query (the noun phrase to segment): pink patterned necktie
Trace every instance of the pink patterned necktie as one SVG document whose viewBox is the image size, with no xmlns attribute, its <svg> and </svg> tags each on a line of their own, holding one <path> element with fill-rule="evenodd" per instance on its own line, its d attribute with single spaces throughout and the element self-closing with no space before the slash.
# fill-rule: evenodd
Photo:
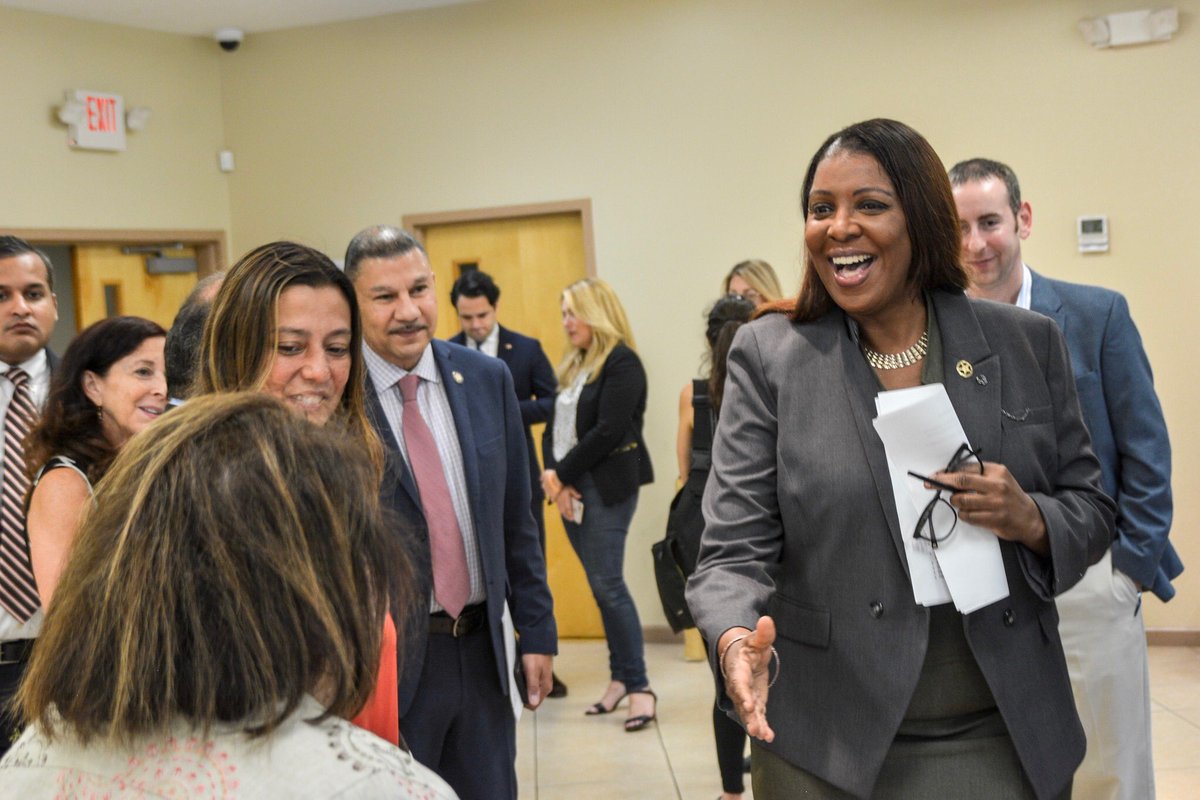
<svg viewBox="0 0 1200 800">
<path fill-rule="evenodd" d="M 447 484 L 440 455 L 434 438 L 421 413 L 417 400 L 419 376 L 410 373 L 398 381 L 404 404 L 402 429 L 411 468 L 416 480 L 430 541 L 435 599 L 450 616 L 458 618 L 471 595 L 464 543 Z"/>
<path fill-rule="evenodd" d="M 0 495 L 0 605 L 21 623 L 28 621 L 39 608 L 40 603 L 25 537 L 24 501 L 30 485 L 25 467 L 24 441 L 38 416 L 28 390 L 29 374 L 18 368 L 11 368 L 5 376 L 14 384 L 15 390 L 4 419 L 4 450 L 3 454 L 2 491 Z"/>
</svg>

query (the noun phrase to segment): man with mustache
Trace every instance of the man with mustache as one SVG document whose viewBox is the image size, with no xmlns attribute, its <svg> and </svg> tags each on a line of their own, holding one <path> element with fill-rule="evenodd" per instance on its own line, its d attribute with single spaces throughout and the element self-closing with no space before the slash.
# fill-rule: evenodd
<svg viewBox="0 0 1200 800">
<path fill-rule="evenodd" d="M 1154 797 L 1150 703 L 1146 641 L 1141 610 L 1141 592 L 1148 589 L 1165 602 L 1176 593 L 1170 582 L 1184 569 L 1168 539 L 1172 518 L 1170 442 L 1146 355 L 1124 296 L 1106 289 L 1049 279 L 1033 272 L 1022 260 L 1021 243 L 1032 230 L 1032 208 L 1021 196 L 1017 177 L 1009 166 L 989 159 L 973 159 L 956 164 L 949 172 L 962 230 L 961 258 L 971 278 L 971 296 L 1022 306 L 1053 318 L 1066 337 L 1083 415 L 1101 464 L 1104 489 L 1117 503 L 1116 535 L 1109 554 L 1091 568 L 1077 585 L 1057 597 L 1059 627 L 1077 706 L 1087 739 L 1086 757 L 1074 777 L 1073 797 L 1136 800 Z"/>
<path fill-rule="evenodd" d="M 0 757 L 6 752 L 18 732 L 7 703 L 19 684 L 44 617 L 32 570 L 25 526 L 24 501 L 30 485 L 24 460 L 23 441 L 47 396 L 51 373 L 58 359 L 45 347 L 57 319 L 57 302 L 53 290 L 53 271 L 48 256 L 17 236 L 0 236 L 0 415 L 3 419 L 2 500 L 0 504 Z"/>
<path fill-rule="evenodd" d="M 381 499 L 407 523 L 399 532 L 412 550 L 423 601 L 419 609 L 401 609 L 396 622 L 404 621 L 406 645 L 399 672 L 400 730 L 415 757 L 442 776 L 464 800 L 516 797 L 515 732 L 502 621 L 506 602 L 520 640 L 527 707 L 535 710 L 550 690 L 556 631 L 542 550 L 530 507 L 530 481 L 525 435 L 512 377 L 502 361 L 432 337 L 438 319 L 434 276 L 424 249 L 409 233 L 390 226 L 376 226 L 357 233 L 346 251 L 345 270 L 356 286 L 368 369 L 367 410 L 388 454 Z"/>
</svg>

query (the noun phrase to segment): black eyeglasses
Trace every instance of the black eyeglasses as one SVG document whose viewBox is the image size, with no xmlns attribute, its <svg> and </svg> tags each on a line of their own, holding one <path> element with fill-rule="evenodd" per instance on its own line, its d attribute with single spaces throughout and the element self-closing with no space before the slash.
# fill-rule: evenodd
<svg viewBox="0 0 1200 800">
<path fill-rule="evenodd" d="M 941 543 L 949 539 L 955 530 L 958 520 L 957 511 L 949 501 L 943 496 L 943 492 L 952 493 L 959 490 L 954 487 L 910 470 L 908 474 L 938 488 L 935 494 L 920 514 L 913 535 L 914 539 L 929 541 L 932 548 L 937 549 Z M 973 472 L 977 469 L 981 476 L 984 472 L 983 465 L 980 459 L 981 450 L 972 450 L 965 442 L 958 449 L 947 465 L 945 472 L 955 472 L 967 470 Z"/>
</svg>

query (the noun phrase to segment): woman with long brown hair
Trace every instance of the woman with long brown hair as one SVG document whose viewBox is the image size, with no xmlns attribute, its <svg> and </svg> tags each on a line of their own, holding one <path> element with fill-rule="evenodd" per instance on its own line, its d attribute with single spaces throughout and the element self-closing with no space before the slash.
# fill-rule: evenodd
<svg viewBox="0 0 1200 800">
<path fill-rule="evenodd" d="M 251 250 L 228 271 L 205 325 L 195 392 L 260 391 L 277 397 L 297 414 L 318 425 L 338 429 L 367 453 L 376 469 L 375 486 L 381 481 L 382 447 L 365 415 L 362 334 L 356 294 L 349 279 L 324 253 L 300 244 L 280 240 Z M 353 721 L 393 743 L 400 742 L 395 627 L 390 615 L 386 617 L 379 678 L 376 693 Z"/>
<path fill-rule="evenodd" d="M 163 351 L 166 331 L 156 323 L 139 317 L 123 316 L 105 319 L 84 329 L 71 342 L 53 376 L 44 412 L 26 443 L 26 463 L 32 467 L 32 484 L 26 519 L 33 568 L 43 608 L 49 608 L 61 573 L 67 561 L 80 521 L 91 505 L 93 489 L 128 439 L 158 419 L 167 406 Z"/>
<path fill-rule="evenodd" d="M 755 309 L 754 303 L 743 295 L 730 293 L 716 301 L 706 315 L 705 337 L 708 346 L 704 371 L 707 376 L 690 381 L 680 393 L 677 439 L 677 458 L 680 472 L 678 480 L 679 490 L 672 503 L 667 528 L 674 531 L 680 546 L 680 553 L 686 561 L 682 566 L 687 576 L 695 570 L 703 526 L 701 503 L 711 464 L 711 447 L 722 400 L 727 368 L 726 362 L 735 334 L 751 317 Z M 723 793 L 718 800 L 740 800 L 744 791 L 744 755 L 746 736 L 742 728 L 714 703 L 713 712 L 713 729 Z"/>
<path fill-rule="evenodd" d="M 374 687 L 383 621 L 391 601 L 406 599 L 399 544 L 378 505 L 374 467 L 357 443 L 330 430 L 301 422 L 277 400 L 257 392 L 195 397 L 127 446 L 97 489 L 95 509 L 85 521 L 17 700 L 29 727 L 0 764 L 4 795 L 32 800 L 69 794 L 203 797 L 454 797 L 452 790 L 411 756 L 342 720 L 361 706 Z"/>
</svg>

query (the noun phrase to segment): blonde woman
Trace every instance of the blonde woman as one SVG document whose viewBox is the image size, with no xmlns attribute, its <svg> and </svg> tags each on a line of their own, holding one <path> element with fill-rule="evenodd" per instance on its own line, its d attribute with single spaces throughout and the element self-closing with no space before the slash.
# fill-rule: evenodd
<svg viewBox="0 0 1200 800">
<path fill-rule="evenodd" d="M 783 293 L 779 280 L 772 266 L 764 260 L 750 259 L 736 264 L 725 277 L 722 285 L 723 293 L 731 293 L 741 295 L 758 307 L 782 299 Z"/>
<path fill-rule="evenodd" d="M 623 575 L 625 539 L 637 504 L 639 487 L 653 480 L 652 465 L 641 433 L 647 398 L 647 380 L 624 309 L 609 284 L 597 278 L 588 278 L 568 286 L 562 294 L 562 320 L 569 347 L 557 370 L 559 395 L 542 439 L 546 470 L 541 477 L 546 497 L 557 505 L 569 538 L 583 566 L 601 614 L 609 649 L 610 683 L 600 700 L 585 711 L 590 715 L 610 714 L 626 696 L 630 698 L 626 732 L 642 730 L 656 720 L 656 699 L 647 679 L 642 633 L 637 610 Z"/>
</svg>

